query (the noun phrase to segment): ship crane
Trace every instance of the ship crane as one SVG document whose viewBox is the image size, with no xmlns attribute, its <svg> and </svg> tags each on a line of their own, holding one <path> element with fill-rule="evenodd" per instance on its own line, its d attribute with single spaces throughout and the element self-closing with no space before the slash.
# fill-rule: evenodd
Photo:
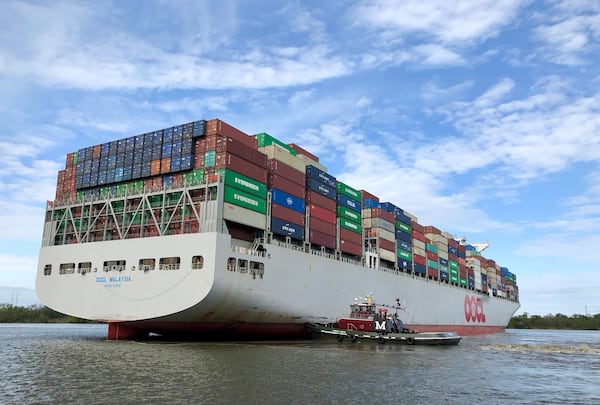
<svg viewBox="0 0 600 405">
<path fill-rule="evenodd" d="M 460 238 L 456 240 L 462 245 L 467 245 L 467 244 L 472 246 L 475 247 L 476 251 L 480 253 L 484 251 L 490 245 L 488 241 L 479 242 L 473 243 L 467 243 L 465 236 Z"/>
</svg>

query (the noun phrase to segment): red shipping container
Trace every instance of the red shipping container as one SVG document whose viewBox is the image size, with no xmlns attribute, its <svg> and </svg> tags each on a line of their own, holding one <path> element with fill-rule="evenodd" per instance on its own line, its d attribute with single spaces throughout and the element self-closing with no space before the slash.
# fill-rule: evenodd
<svg viewBox="0 0 600 405">
<path fill-rule="evenodd" d="M 74 165 L 74 158 L 75 152 L 71 152 L 66 155 L 66 168 L 73 167 Z"/>
<path fill-rule="evenodd" d="M 441 230 L 433 226 L 425 226 L 424 229 L 424 233 L 426 234 L 430 233 L 431 234 L 441 235 Z"/>
<path fill-rule="evenodd" d="M 251 227 L 247 226 L 241 224 L 226 220 L 227 228 L 232 238 L 249 241 L 253 241 L 255 236 L 256 229 Z"/>
<path fill-rule="evenodd" d="M 216 134 L 211 134 L 213 135 L 209 135 L 205 136 L 205 151 L 212 150 L 216 150 L 216 146 L 217 138 L 220 137 Z"/>
<path fill-rule="evenodd" d="M 436 262 L 438 261 L 438 255 L 435 253 L 428 251 L 426 251 L 426 255 L 427 259 L 429 259 Z"/>
<path fill-rule="evenodd" d="M 306 203 L 313 204 L 322 208 L 327 209 L 325 210 L 336 212 L 336 205 L 337 205 L 336 201 L 328 198 L 310 190 L 308 190 L 306 194 Z"/>
<path fill-rule="evenodd" d="M 336 239 L 335 235 L 330 235 L 320 232 L 313 230 L 309 230 L 309 241 L 312 243 L 329 248 L 334 249 L 336 248 Z"/>
<path fill-rule="evenodd" d="M 458 263 L 458 261 L 459 257 L 450 253 L 448 253 L 448 260 L 451 260 L 457 263 Z"/>
<path fill-rule="evenodd" d="M 395 242 L 379 238 L 379 247 L 386 250 L 393 252 L 397 251 L 396 250 L 396 246 Z"/>
<path fill-rule="evenodd" d="M 362 256 L 362 246 L 359 242 L 358 244 L 347 241 L 341 238 L 340 243 L 340 249 L 342 252 L 351 254 L 357 256 Z"/>
<path fill-rule="evenodd" d="M 275 218 L 280 219 L 286 222 L 290 222 L 294 224 L 299 225 L 303 227 L 305 223 L 305 216 L 304 214 L 281 205 L 276 204 L 272 203 L 271 206 L 271 216 Z"/>
<path fill-rule="evenodd" d="M 362 245 L 362 235 L 359 233 L 354 232 L 349 230 L 342 227 L 340 227 L 339 235 L 340 241 L 344 241 L 360 245 Z"/>
<path fill-rule="evenodd" d="M 424 234 L 419 232 L 414 229 L 412 231 L 412 238 L 420 241 L 424 243 L 427 243 Z"/>
<path fill-rule="evenodd" d="M 323 208 L 313 204 L 308 204 L 308 210 L 310 214 L 311 218 L 313 217 L 324 221 L 331 224 L 336 224 L 336 213 L 332 211 L 327 210 Z"/>
<path fill-rule="evenodd" d="M 417 264 L 426 265 L 426 259 L 424 256 L 420 256 L 420 255 L 413 254 L 413 262 Z"/>
<path fill-rule="evenodd" d="M 429 268 L 428 266 L 427 271 L 427 275 L 429 276 L 437 279 L 439 275 L 439 273 L 438 269 Z"/>
<path fill-rule="evenodd" d="M 258 166 L 239 157 L 226 152 L 219 152 L 216 156 L 216 168 L 228 168 L 253 179 L 266 184 L 267 180 L 267 175 L 266 168 Z"/>
<path fill-rule="evenodd" d="M 395 218 L 393 214 L 384 210 L 380 208 L 372 208 L 371 211 L 371 218 L 381 218 L 393 224 L 395 223 Z"/>
<path fill-rule="evenodd" d="M 319 158 L 313 154 L 309 152 L 303 148 L 293 143 L 287 145 L 296 151 L 297 155 L 298 154 L 304 155 L 317 162 L 319 162 Z"/>
<path fill-rule="evenodd" d="M 218 119 L 214 119 L 206 121 L 206 136 L 216 134 L 226 136 L 232 138 L 253 148 L 257 150 L 257 142 L 256 138 L 249 135 Z"/>
<path fill-rule="evenodd" d="M 218 136 L 216 142 L 216 147 L 217 153 L 222 152 L 227 152 L 235 155 L 253 163 L 258 166 L 266 168 L 267 160 L 267 156 L 261 152 L 254 148 L 252 148 L 232 138 Z"/>
<path fill-rule="evenodd" d="M 425 232 L 424 227 L 418 223 L 414 221 L 411 221 L 412 225 L 412 229 L 417 231 L 422 234 L 426 233 Z"/>
<path fill-rule="evenodd" d="M 301 172 L 290 166 L 286 164 L 275 159 L 268 159 L 267 164 L 268 172 L 271 173 L 276 174 L 302 186 L 303 188 L 305 185 L 305 181 L 306 177 L 305 173 Z"/>
<path fill-rule="evenodd" d="M 336 231 L 336 224 L 329 223 L 315 217 L 311 215 L 309 221 L 309 226 L 310 230 L 318 231 L 325 234 L 334 236 L 335 239 Z"/>
<path fill-rule="evenodd" d="M 376 196 L 364 190 L 360 190 L 360 192 L 362 196 L 362 200 L 369 199 L 379 202 L 379 197 Z"/>
<path fill-rule="evenodd" d="M 451 247 L 457 248 L 459 247 L 459 243 L 455 240 L 451 238 L 449 238 L 448 241 L 448 245 Z"/>
<path fill-rule="evenodd" d="M 306 192 L 304 186 L 298 184 L 276 174 L 268 174 L 267 179 L 267 184 L 269 188 L 276 188 L 304 200 Z"/>
</svg>

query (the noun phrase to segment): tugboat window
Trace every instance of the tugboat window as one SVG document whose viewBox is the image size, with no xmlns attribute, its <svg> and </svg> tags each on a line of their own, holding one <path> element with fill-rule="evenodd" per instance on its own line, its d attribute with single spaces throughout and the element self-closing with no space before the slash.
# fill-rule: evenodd
<svg viewBox="0 0 600 405">
<path fill-rule="evenodd" d="M 43 272 L 44 276 L 48 276 L 51 275 L 52 269 L 52 265 L 50 264 L 48 264 L 44 266 Z"/>
</svg>

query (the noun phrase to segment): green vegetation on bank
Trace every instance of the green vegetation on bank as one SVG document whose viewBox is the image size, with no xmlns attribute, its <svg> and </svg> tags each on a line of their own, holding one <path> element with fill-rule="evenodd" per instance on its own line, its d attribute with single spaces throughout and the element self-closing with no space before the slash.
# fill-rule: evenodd
<svg viewBox="0 0 600 405">
<path fill-rule="evenodd" d="M 20 307 L 7 304 L 0 304 L 0 323 L 87 323 L 88 321 L 84 320 L 57 312 L 45 306 Z"/>
<path fill-rule="evenodd" d="M 513 317 L 509 323 L 507 328 L 520 329 L 554 329 L 577 330 L 600 330 L 600 313 L 592 316 L 578 315 L 568 316 L 561 314 L 541 316 L 525 314 Z M 0 323 L 94 323 L 57 312 L 45 306 L 38 306 L 22 307 L 5 304 L 0 304 Z"/>
<path fill-rule="evenodd" d="M 593 316 L 581 315 L 573 315 L 569 317 L 565 315 L 561 314 L 541 316 L 537 315 L 529 315 L 526 312 L 522 315 L 516 316 L 512 318 L 508 325 L 508 328 L 521 329 L 554 329 L 577 330 L 600 330 L 600 314 L 593 315 Z"/>
</svg>

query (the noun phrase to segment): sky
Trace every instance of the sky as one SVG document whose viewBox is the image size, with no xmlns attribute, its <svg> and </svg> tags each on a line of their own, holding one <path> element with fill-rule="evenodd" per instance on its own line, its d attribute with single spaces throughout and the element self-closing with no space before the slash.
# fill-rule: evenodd
<svg viewBox="0 0 600 405">
<path fill-rule="evenodd" d="M 374 0 L 362 1 L 166 1 L 2 1 L 0 5 L 0 158 L 0 287 L 34 289 L 46 201 L 54 198 L 57 172 L 65 166 L 65 155 L 78 149 L 200 119 L 219 118 L 250 134 L 265 132 L 287 143 L 297 143 L 318 156 L 331 174 L 355 188 L 366 190 L 416 215 L 422 225 L 432 225 L 473 242 L 488 241 L 491 245 L 482 253 L 517 275 L 522 305 L 518 314 L 600 314 L 600 3 L 586 0 L 536 1 L 499 0 L 459 1 Z"/>
</svg>

